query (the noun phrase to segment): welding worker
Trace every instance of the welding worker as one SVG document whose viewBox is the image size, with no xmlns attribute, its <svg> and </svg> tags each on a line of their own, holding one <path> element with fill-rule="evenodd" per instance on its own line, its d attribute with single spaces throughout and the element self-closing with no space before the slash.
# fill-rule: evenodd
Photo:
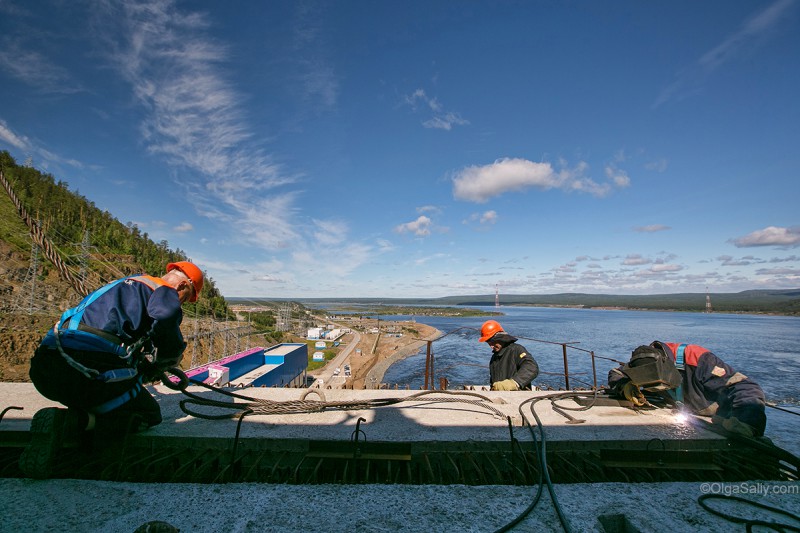
<svg viewBox="0 0 800 533">
<path fill-rule="evenodd" d="M 539 372 L 538 365 L 535 360 L 524 347 L 516 343 L 518 339 L 506 333 L 497 321 L 489 320 L 484 323 L 481 328 L 481 336 L 478 342 L 485 342 L 489 345 L 493 352 L 489 365 L 491 389 L 501 391 L 531 390 L 531 383 L 537 376 Z"/>
<path fill-rule="evenodd" d="M 682 403 L 695 414 L 702 416 L 711 416 L 713 423 L 719 424 L 728 431 L 748 437 L 763 436 L 766 425 L 765 406 L 766 402 L 764 392 L 758 384 L 723 361 L 709 350 L 699 345 L 654 341 L 648 346 L 639 346 L 632 354 L 631 362 L 609 372 L 609 386 L 618 394 L 640 406 L 646 401 L 641 389 L 653 390 L 638 377 L 637 366 L 629 367 L 637 357 L 647 356 L 648 352 L 674 366 L 674 370 L 661 371 L 662 376 L 677 370 L 678 379 L 661 379 L 660 383 L 669 383 L 670 395 L 675 400 Z"/>
<path fill-rule="evenodd" d="M 37 390 L 47 398 L 65 405 L 69 409 L 45 408 L 34 414 L 31 424 L 31 440 L 20 459 L 20 466 L 26 475 L 37 478 L 49 477 L 60 444 L 82 444 L 90 429 L 95 434 L 111 437 L 139 431 L 158 424 L 162 421 L 160 406 L 142 384 L 156 378 L 163 370 L 179 363 L 186 345 L 180 330 L 183 303 L 196 301 L 204 282 L 203 272 L 194 264 L 185 260 L 166 265 L 166 274 L 161 277 L 138 275 L 119 279 L 86 296 L 79 305 L 64 312 L 58 322 L 44 337 L 31 360 L 30 377 Z"/>
</svg>

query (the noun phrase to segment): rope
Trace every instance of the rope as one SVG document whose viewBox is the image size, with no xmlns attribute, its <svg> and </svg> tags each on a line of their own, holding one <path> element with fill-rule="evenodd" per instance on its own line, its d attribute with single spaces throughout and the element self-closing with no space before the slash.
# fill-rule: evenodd
<svg viewBox="0 0 800 533">
<path fill-rule="evenodd" d="M 86 296 L 90 292 L 86 287 L 82 281 L 76 278 L 69 272 L 68 268 L 41 229 L 29 215 L 26 210 L 1 171 L 0 172 L 0 181 L 5 189 L 12 202 L 13 202 L 20 217 L 29 228 L 31 236 L 36 244 L 40 246 L 45 256 L 58 270 L 61 275 L 72 287 L 80 296 Z"/>
</svg>

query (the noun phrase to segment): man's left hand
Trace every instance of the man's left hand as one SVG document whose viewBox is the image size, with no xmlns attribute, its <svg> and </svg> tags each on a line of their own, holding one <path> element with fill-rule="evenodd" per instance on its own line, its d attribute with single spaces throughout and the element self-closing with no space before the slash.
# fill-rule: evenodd
<svg viewBox="0 0 800 533">
<path fill-rule="evenodd" d="M 499 381 L 493 383 L 490 390 L 501 391 L 515 391 L 519 390 L 519 385 L 515 380 L 511 379 L 508 379 Z"/>
</svg>

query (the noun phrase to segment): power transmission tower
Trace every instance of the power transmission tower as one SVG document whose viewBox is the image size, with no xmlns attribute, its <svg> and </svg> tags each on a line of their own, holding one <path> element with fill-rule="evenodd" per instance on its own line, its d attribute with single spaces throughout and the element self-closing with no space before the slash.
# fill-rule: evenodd
<svg viewBox="0 0 800 533">
<path fill-rule="evenodd" d="M 196 308 L 197 306 L 195 305 L 194 330 L 194 339 L 192 345 L 192 353 L 191 357 L 190 368 L 194 368 L 196 366 L 196 349 L 199 338 L 198 337 L 199 326 L 198 323 L 198 318 Z"/>
<path fill-rule="evenodd" d="M 212 362 L 214 343 L 214 337 L 216 326 L 216 321 L 214 316 L 212 314 L 211 328 L 210 333 L 209 346 L 208 363 Z"/>
<path fill-rule="evenodd" d="M 291 329 L 291 306 L 290 302 L 285 302 L 281 307 L 279 311 L 279 316 L 278 321 L 276 326 L 278 331 L 287 331 Z"/>
<path fill-rule="evenodd" d="M 16 309 L 23 309 L 25 305 L 20 303 L 23 297 L 28 296 L 28 307 L 27 311 L 29 315 L 34 313 L 35 305 L 36 281 L 38 270 L 39 247 L 33 240 L 31 244 L 30 263 L 22 285 L 24 288 L 30 284 L 30 288 L 29 293 L 21 292 L 13 307 Z"/>
<path fill-rule="evenodd" d="M 711 302 L 710 295 L 708 292 L 708 288 L 706 288 L 706 299 L 705 312 L 708 313 L 712 313 L 712 307 Z"/>
<path fill-rule="evenodd" d="M 499 292 L 498 285 L 496 285 L 495 303 L 495 307 L 500 307 L 499 298 Z"/>
<path fill-rule="evenodd" d="M 39 248 L 37 244 L 32 242 L 31 261 L 28 274 L 30 275 L 31 286 L 30 299 L 30 305 L 28 310 L 28 314 L 32 314 L 34 310 L 34 301 L 36 289 L 36 280 L 38 269 L 38 256 Z"/>
<path fill-rule="evenodd" d="M 227 318 L 226 318 L 223 325 L 223 344 L 222 357 L 226 357 L 228 354 L 227 350 L 228 330 L 229 332 Z"/>
<path fill-rule="evenodd" d="M 81 243 L 80 268 L 80 279 L 82 284 L 86 285 L 88 270 L 89 248 L 89 231 L 85 230 L 83 239 Z"/>
</svg>

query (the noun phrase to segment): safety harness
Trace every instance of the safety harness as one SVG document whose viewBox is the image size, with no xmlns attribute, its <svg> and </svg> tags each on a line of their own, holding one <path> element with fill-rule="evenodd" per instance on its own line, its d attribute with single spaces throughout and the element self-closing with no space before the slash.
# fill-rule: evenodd
<svg viewBox="0 0 800 533">
<path fill-rule="evenodd" d="M 126 346 L 120 338 L 113 334 L 81 323 L 85 309 L 101 296 L 120 283 L 133 282 L 143 283 L 154 290 L 165 283 L 161 280 L 150 276 L 130 276 L 110 283 L 85 297 L 79 305 L 64 312 L 59 320 L 43 339 L 42 345 L 56 349 L 68 364 L 88 379 L 111 383 L 135 379 L 133 387 L 121 395 L 93 408 L 93 413 L 102 414 L 111 411 L 136 397 L 142 388 L 142 376 L 138 374 L 138 366 L 144 354 L 143 348 L 150 340 L 149 334 L 144 335 L 135 342 Z M 102 372 L 95 369 L 87 367 L 74 359 L 64 350 L 64 346 L 74 350 L 93 351 L 116 354 L 127 366 Z"/>
</svg>

